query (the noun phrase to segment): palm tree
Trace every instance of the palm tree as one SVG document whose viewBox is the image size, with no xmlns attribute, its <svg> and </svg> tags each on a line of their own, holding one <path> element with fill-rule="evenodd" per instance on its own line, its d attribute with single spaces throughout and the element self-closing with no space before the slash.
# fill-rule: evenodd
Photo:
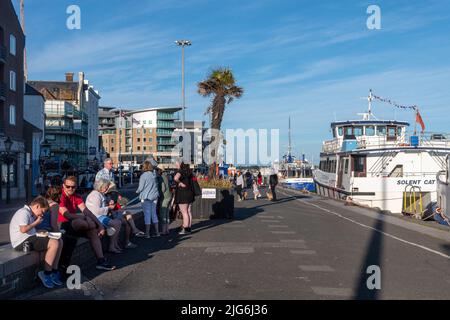
<svg viewBox="0 0 450 320">
<path fill-rule="evenodd" d="M 213 132 L 210 143 L 219 138 L 220 131 L 225 109 L 225 105 L 231 103 L 236 98 L 240 98 L 244 92 L 243 88 L 236 85 L 232 71 L 228 68 L 219 68 L 212 71 L 206 80 L 198 83 L 198 93 L 205 97 L 213 96 L 212 103 L 207 109 L 206 113 L 211 112 L 211 128 Z M 209 174 L 210 177 L 214 177 L 216 173 L 215 167 L 217 160 L 217 149 L 220 145 L 217 143 L 215 148 L 211 153 L 212 159 Z"/>
</svg>

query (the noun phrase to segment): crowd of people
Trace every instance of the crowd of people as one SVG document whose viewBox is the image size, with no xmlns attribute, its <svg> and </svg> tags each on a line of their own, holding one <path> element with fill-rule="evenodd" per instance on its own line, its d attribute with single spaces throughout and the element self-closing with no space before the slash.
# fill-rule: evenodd
<svg viewBox="0 0 450 320">
<path fill-rule="evenodd" d="M 104 255 L 101 238 L 107 235 L 109 239 L 108 253 L 121 254 L 123 250 L 137 248 L 136 244 L 131 241 L 133 237 L 149 238 L 169 235 L 169 225 L 171 221 L 170 211 L 180 210 L 183 222 L 179 234 L 184 235 L 192 232 L 192 204 L 195 199 L 194 185 L 196 180 L 189 166 L 181 162 L 176 162 L 177 171 L 172 174 L 157 167 L 157 163 L 152 158 L 143 163 L 137 192 L 144 214 L 145 232 L 136 227 L 131 213 L 123 205 L 122 196 L 117 189 L 114 179 L 112 158 L 104 160 L 104 168 L 97 173 L 92 190 L 87 196 L 85 200 L 77 194 L 78 182 L 75 176 L 65 177 L 60 185 L 54 184 L 46 186 L 41 195 L 37 197 L 14 214 L 9 227 L 11 244 L 15 250 L 24 251 L 32 250 L 45 252 L 44 269 L 37 274 L 45 287 L 52 288 L 63 285 L 63 279 L 70 264 L 79 237 L 87 238 L 97 259 L 96 269 L 109 271 L 117 268 L 108 262 Z M 124 227 L 125 240 L 121 245 L 119 234 Z"/>
</svg>

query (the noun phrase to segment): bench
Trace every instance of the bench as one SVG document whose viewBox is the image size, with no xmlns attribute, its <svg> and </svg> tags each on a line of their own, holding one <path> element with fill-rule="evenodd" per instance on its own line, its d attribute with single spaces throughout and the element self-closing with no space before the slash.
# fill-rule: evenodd
<svg viewBox="0 0 450 320">
<path fill-rule="evenodd" d="M 41 283 L 37 281 L 37 272 L 43 269 L 45 252 L 40 252 L 32 251 L 28 254 L 14 250 L 11 244 L 0 246 L 0 299 L 8 299 L 13 298 L 19 294 L 32 289 Z M 88 240 L 84 238 L 80 238 L 77 243 L 77 246 L 73 253 L 71 263 L 80 266 L 82 270 L 92 267 L 96 264 L 96 259 Z M 133 215 L 134 222 L 138 228 L 142 228 L 144 224 L 143 214 L 139 204 L 126 209 Z M 102 237 L 103 248 L 105 249 L 109 240 L 108 237 Z M 124 234 L 124 227 L 121 230 L 121 238 Z"/>
</svg>

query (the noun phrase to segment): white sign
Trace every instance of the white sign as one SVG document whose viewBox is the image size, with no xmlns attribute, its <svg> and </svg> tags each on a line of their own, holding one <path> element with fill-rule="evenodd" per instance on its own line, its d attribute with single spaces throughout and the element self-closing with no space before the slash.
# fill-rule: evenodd
<svg viewBox="0 0 450 320">
<path fill-rule="evenodd" d="M 202 199 L 216 199 L 216 189 L 212 188 L 203 188 L 202 191 Z"/>
</svg>

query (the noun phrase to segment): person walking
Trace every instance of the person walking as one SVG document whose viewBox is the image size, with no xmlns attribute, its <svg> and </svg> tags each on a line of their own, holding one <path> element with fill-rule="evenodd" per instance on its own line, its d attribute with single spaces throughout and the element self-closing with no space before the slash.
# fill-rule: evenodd
<svg viewBox="0 0 450 320">
<path fill-rule="evenodd" d="M 257 179 L 257 183 L 260 188 L 262 185 L 262 176 L 261 172 L 258 172 Z"/>
<path fill-rule="evenodd" d="M 258 186 L 257 181 L 253 181 L 253 191 L 254 199 L 257 200 L 257 198 L 261 197 L 261 196 Z"/>
<path fill-rule="evenodd" d="M 138 189 L 135 192 L 139 194 L 139 198 L 141 201 L 144 214 L 145 229 L 145 237 L 150 239 L 151 233 L 151 225 L 153 224 L 155 231 L 155 238 L 160 236 L 159 232 L 158 219 L 156 210 L 159 194 L 158 188 L 157 177 L 153 166 L 150 161 L 145 161 L 143 165 L 142 170 L 143 174 L 140 176 Z"/>
<path fill-rule="evenodd" d="M 159 201 L 160 202 L 159 215 L 158 216 L 161 228 L 161 235 L 169 235 L 169 227 L 170 221 L 169 212 L 169 208 L 172 198 L 172 194 L 170 188 L 169 179 L 168 181 L 167 173 L 162 171 L 161 169 L 158 169 L 158 187 L 160 196 Z"/>
<path fill-rule="evenodd" d="M 236 181 L 236 191 L 238 195 L 238 200 L 239 202 L 243 200 L 242 192 L 245 187 L 245 184 L 243 176 L 241 172 L 239 171 L 238 170 Z"/>
<path fill-rule="evenodd" d="M 270 175 L 269 180 L 270 189 L 272 194 L 272 200 L 270 201 L 277 201 L 276 194 L 276 190 L 275 190 L 278 183 L 278 175 L 273 171 L 274 172 Z"/>
<path fill-rule="evenodd" d="M 178 204 L 183 218 L 182 228 L 179 234 L 183 235 L 191 232 L 192 218 L 192 214 L 189 208 L 194 201 L 195 197 L 192 184 L 192 173 L 188 165 L 181 162 L 175 162 L 178 169 L 174 177 L 174 180 L 176 184 L 175 199 L 175 204 Z"/>
</svg>

